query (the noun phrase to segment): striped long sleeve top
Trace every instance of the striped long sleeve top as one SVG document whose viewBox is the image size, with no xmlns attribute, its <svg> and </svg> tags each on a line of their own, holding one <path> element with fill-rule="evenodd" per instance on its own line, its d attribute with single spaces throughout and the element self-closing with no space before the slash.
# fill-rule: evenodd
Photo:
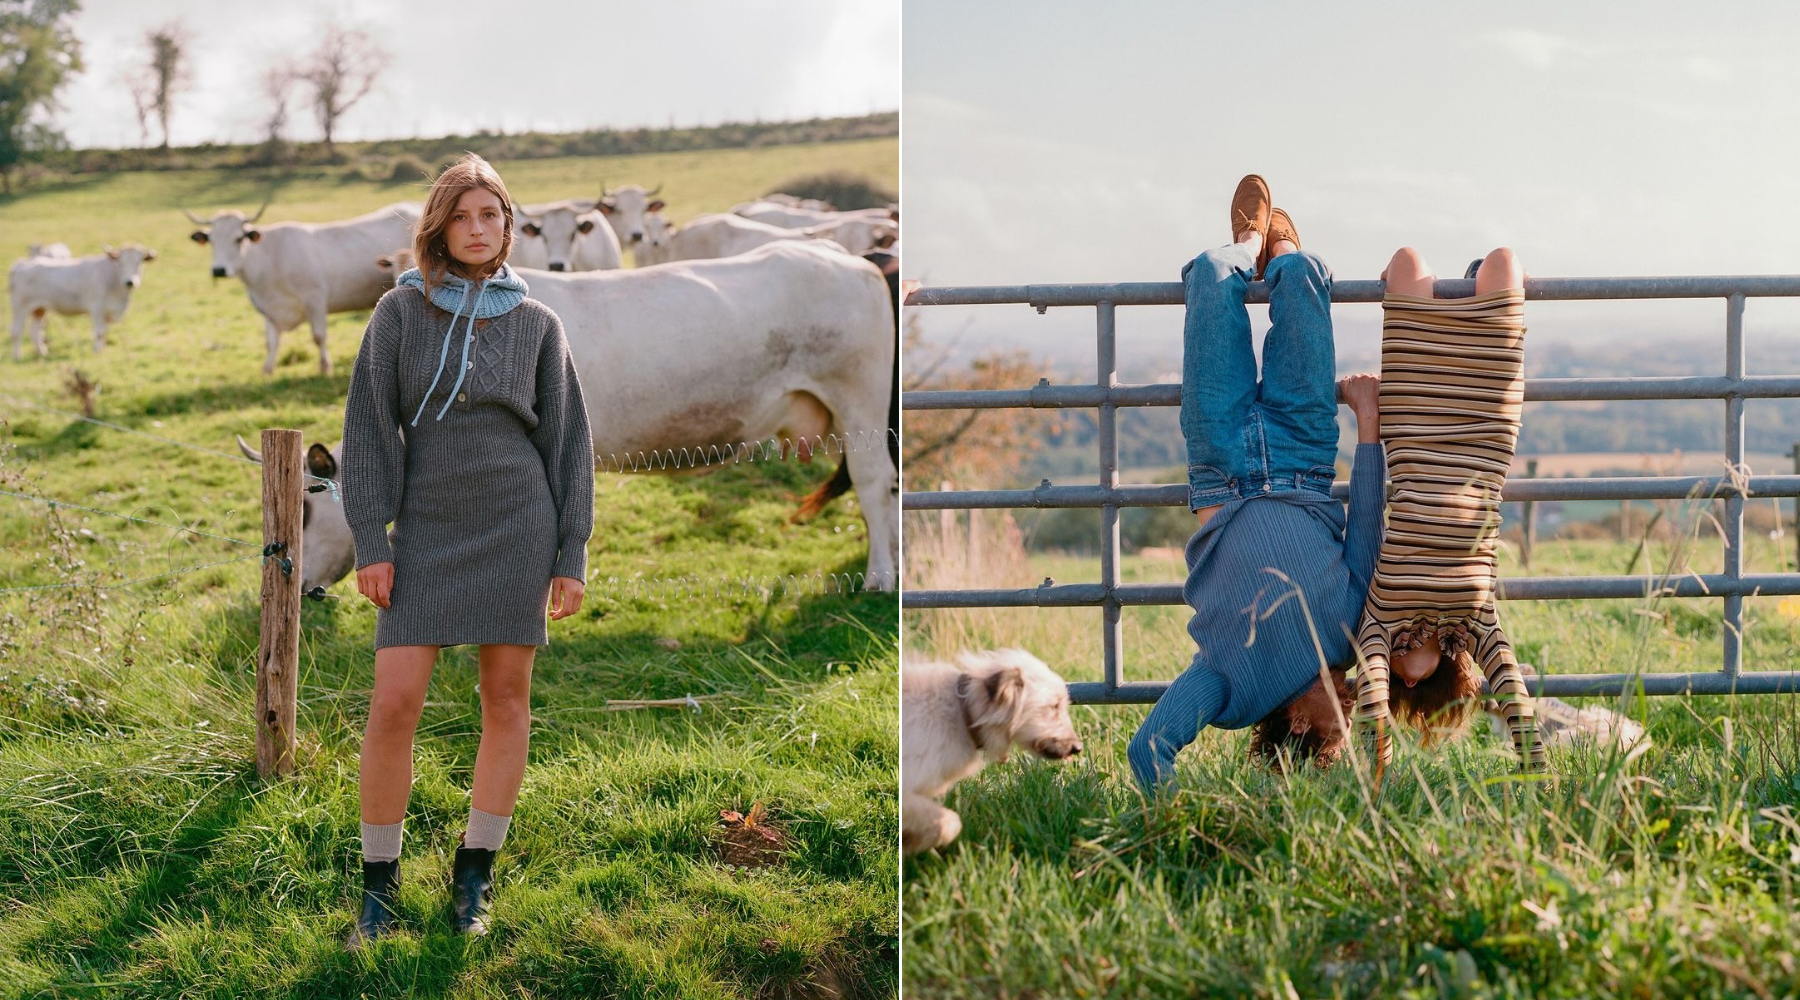
<svg viewBox="0 0 1800 1000">
<path fill-rule="evenodd" d="M 1515 744 L 1528 767 L 1542 766 L 1544 750 L 1532 726 L 1531 705 L 1510 644 L 1497 619 L 1494 599 L 1500 492 L 1513 459 L 1523 399 L 1523 290 L 1503 289 L 1471 298 L 1439 299 L 1393 294 L 1385 296 L 1379 406 L 1391 477 L 1387 529 L 1356 639 L 1364 663 L 1358 678 L 1358 718 L 1376 724 L 1378 761 L 1385 762 L 1392 754 L 1384 723 L 1389 719 L 1389 656 L 1435 637 L 1446 654 L 1466 648 L 1485 673 L 1489 690 L 1502 698 Z"/>
</svg>

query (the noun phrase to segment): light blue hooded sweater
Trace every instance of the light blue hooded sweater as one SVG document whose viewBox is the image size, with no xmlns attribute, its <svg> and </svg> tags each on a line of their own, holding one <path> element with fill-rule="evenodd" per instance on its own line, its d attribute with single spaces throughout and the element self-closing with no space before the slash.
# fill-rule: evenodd
<svg viewBox="0 0 1800 1000">
<path fill-rule="evenodd" d="M 466 307 L 468 316 L 457 378 L 435 419 L 441 420 L 462 384 L 468 367 L 468 350 L 473 341 L 473 324 L 478 319 L 486 319 L 505 314 L 520 304 L 528 294 L 528 286 L 509 266 L 502 264 L 499 270 L 477 284 L 447 271 L 432 288 L 429 298 L 434 305 L 453 314 L 440 351 L 440 360 L 432 381 L 410 425 L 416 426 L 446 364 L 449 345 L 458 320 Z M 397 280 L 396 285 L 424 289 L 423 273 L 416 267 L 403 272 Z"/>
</svg>

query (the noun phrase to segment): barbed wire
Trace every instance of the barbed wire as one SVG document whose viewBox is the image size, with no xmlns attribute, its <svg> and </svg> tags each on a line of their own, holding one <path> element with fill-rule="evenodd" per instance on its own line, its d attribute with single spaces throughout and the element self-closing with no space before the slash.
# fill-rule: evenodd
<svg viewBox="0 0 1800 1000">
<path fill-rule="evenodd" d="M 67 501 L 28 494 L 0 488 L 0 495 L 5 495 L 46 504 L 52 508 L 64 507 L 121 519 L 199 535 L 245 546 L 259 546 L 257 543 L 206 532 L 196 528 L 145 519 L 73 503 Z"/>
<path fill-rule="evenodd" d="M 154 576 L 108 584 L 92 584 L 76 582 L 8 587 L 0 588 L 0 593 L 77 588 L 100 590 L 112 590 L 130 587 L 204 569 L 261 558 L 261 552 L 233 558 L 189 566 Z"/>
<path fill-rule="evenodd" d="M 795 437 L 772 437 L 726 444 L 707 444 L 684 447 L 596 454 L 595 471 L 619 474 L 668 471 L 762 461 L 782 461 L 805 452 L 811 457 L 838 455 L 868 449 L 877 438 L 884 446 L 888 437 L 898 438 L 897 429 L 884 428 Z"/>
</svg>

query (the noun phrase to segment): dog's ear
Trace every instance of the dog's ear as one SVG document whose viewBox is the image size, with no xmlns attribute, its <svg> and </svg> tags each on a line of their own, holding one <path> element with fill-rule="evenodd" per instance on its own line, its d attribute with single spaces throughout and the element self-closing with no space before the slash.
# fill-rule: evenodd
<svg viewBox="0 0 1800 1000">
<path fill-rule="evenodd" d="M 1024 681 L 1022 671 L 1017 665 L 1005 667 L 988 675 L 984 683 L 990 703 L 996 706 L 1015 705 L 1024 692 Z"/>
<path fill-rule="evenodd" d="M 1022 722 L 1022 708 L 1025 683 L 1022 670 L 1016 664 L 997 668 L 979 678 L 971 678 L 964 695 L 969 701 L 968 711 L 971 733 L 978 745 L 999 764 L 1007 760 L 1014 735 Z"/>
</svg>

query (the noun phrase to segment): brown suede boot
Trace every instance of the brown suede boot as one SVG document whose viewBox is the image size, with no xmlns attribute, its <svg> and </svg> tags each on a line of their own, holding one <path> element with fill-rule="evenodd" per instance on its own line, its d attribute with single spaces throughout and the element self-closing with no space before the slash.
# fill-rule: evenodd
<svg viewBox="0 0 1800 1000">
<path fill-rule="evenodd" d="M 1233 195 L 1230 212 L 1230 238 L 1235 242 L 1243 232 L 1254 231 L 1265 236 L 1266 243 L 1272 202 L 1268 185 L 1259 175 L 1251 174 L 1241 179 Z"/>
<path fill-rule="evenodd" d="M 1264 236 L 1263 247 L 1257 261 L 1257 277 L 1262 277 L 1269 262 L 1274 256 L 1272 249 L 1274 243 L 1281 240 L 1289 240 L 1297 250 L 1302 246 L 1295 227 L 1285 210 L 1278 208 L 1271 208 L 1268 229 Z"/>
</svg>

